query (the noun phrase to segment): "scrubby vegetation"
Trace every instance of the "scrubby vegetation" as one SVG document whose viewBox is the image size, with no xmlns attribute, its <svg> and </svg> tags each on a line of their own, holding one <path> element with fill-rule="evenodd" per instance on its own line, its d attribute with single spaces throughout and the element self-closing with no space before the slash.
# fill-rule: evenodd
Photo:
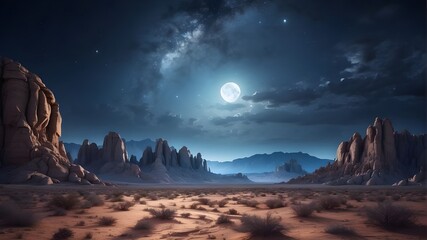
<svg viewBox="0 0 427 240">
<path fill-rule="evenodd" d="M 292 207 L 291 207 L 295 214 L 299 217 L 307 217 L 311 216 L 311 215 L 315 209 L 315 207 L 313 203 L 309 203 L 307 204 L 302 204 L 292 205 Z"/>
<path fill-rule="evenodd" d="M 241 219 L 242 224 L 240 229 L 245 232 L 249 232 L 253 236 L 262 236 L 264 237 L 269 236 L 280 235 L 286 229 L 280 222 L 281 218 L 272 216 L 271 213 L 267 213 L 265 219 L 255 215 L 243 215 Z"/>
<path fill-rule="evenodd" d="M 134 229 L 137 230 L 152 230 L 153 228 L 154 227 L 152 222 L 148 219 L 145 218 L 140 220 L 135 224 Z"/>
<path fill-rule="evenodd" d="M 148 209 L 148 212 L 155 218 L 163 220 L 170 220 L 174 219 L 176 211 L 172 209 L 164 208 L 159 209 L 161 210 L 152 209 Z"/>
<path fill-rule="evenodd" d="M 413 225 L 415 221 L 415 215 L 413 211 L 402 206 L 394 205 L 391 202 L 387 201 L 386 202 L 378 203 L 378 206 L 374 207 L 370 207 L 366 208 L 366 213 L 369 221 L 376 225 L 377 225 L 386 229 L 397 229 L 403 227 L 407 227 Z"/>
<path fill-rule="evenodd" d="M 98 224 L 101 226 L 110 226 L 115 225 L 115 224 L 117 221 L 117 219 L 113 217 L 106 216 L 99 218 Z"/>
<path fill-rule="evenodd" d="M 217 224 L 219 225 L 224 224 L 228 224 L 232 223 L 232 222 L 229 216 L 222 214 L 217 218 L 216 223 Z"/>
<path fill-rule="evenodd" d="M 49 202 L 47 206 L 53 209 L 58 208 L 64 209 L 66 210 L 70 210 L 78 206 L 79 203 L 80 205 L 80 201 L 79 196 L 78 196 L 74 194 L 69 194 L 65 196 L 61 195 L 54 196 Z"/>
<path fill-rule="evenodd" d="M 334 224 L 330 225 L 325 228 L 325 232 L 330 234 L 347 236 L 356 235 L 355 231 L 351 228 L 340 224 Z"/>
<path fill-rule="evenodd" d="M 280 208 L 285 206 L 285 205 L 282 200 L 278 199 L 269 199 L 264 203 L 271 209 Z"/>
<path fill-rule="evenodd" d="M 54 234 L 52 238 L 54 240 L 64 240 L 69 239 L 74 235 L 73 231 L 67 228 L 61 228 L 55 233 Z"/>
<path fill-rule="evenodd" d="M 30 227 L 34 226 L 38 223 L 40 219 L 35 215 L 32 212 L 24 210 L 14 203 L 10 202 L 5 202 L 7 203 L 0 203 L 0 226 L 2 225 L 6 226 L 15 227 Z"/>
</svg>

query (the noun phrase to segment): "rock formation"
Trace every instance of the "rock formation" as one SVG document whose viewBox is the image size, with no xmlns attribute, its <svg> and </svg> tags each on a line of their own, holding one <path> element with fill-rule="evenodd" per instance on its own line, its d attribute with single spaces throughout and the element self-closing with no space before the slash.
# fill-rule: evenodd
<svg viewBox="0 0 427 240">
<path fill-rule="evenodd" d="M 156 149 L 153 154 L 151 147 L 148 147 L 144 150 L 142 158 L 140 159 L 139 166 L 143 169 L 146 167 L 155 165 L 160 166 L 160 164 L 167 169 L 176 167 L 203 171 L 208 172 L 207 162 L 203 159 L 201 154 L 198 152 L 195 158 L 188 149 L 184 145 L 179 151 L 179 153 L 177 153 L 176 149 L 171 149 L 168 144 L 166 140 L 158 139 L 156 143 Z"/>
<path fill-rule="evenodd" d="M 303 170 L 301 165 L 299 164 L 297 160 L 293 159 L 290 159 L 289 162 L 285 162 L 284 164 L 277 167 L 276 169 L 276 173 L 280 173 L 279 174 L 284 172 L 291 173 L 304 174 L 307 172 Z"/>
<path fill-rule="evenodd" d="M 80 148 L 76 162 L 77 163 L 99 174 L 115 174 L 113 175 L 121 174 L 125 176 L 132 176 L 139 177 L 141 172 L 141 171 L 137 164 L 131 163 L 128 157 L 125 144 L 123 140 L 118 133 L 110 132 L 105 136 L 102 148 L 100 148 L 94 143 L 89 144 L 88 139 L 84 140 Z M 134 162 L 136 162 L 136 157 L 134 157 Z"/>
<path fill-rule="evenodd" d="M 337 150 L 335 162 L 325 167 L 320 168 L 312 174 L 291 180 L 290 183 L 315 183 L 344 184 L 356 184 L 373 185 L 390 184 L 394 183 L 397 185 L 412 184 L 425 182 L 426 178 L 425 174 L 427 151 L 427 134 L 417 136 L 413 135 L 406 131 L 399 133 L 394 131 L 391 121 L 387 119 L 376 118 L 373 125 L 369 126 L 366 131 L 366 136 L 362 139 L 360 133 L 354 133 L 350 140 L 340 143 Z"/>
<path fill-rule="evenodd" d="M 9 59 L 1 59 L 0 66 L 1 103 L 0 108 L 1 113 L 0 124 L 0 161 L 1 165 L 0 181 L 7 183 L 26 183 L 49 184 L 67 181 L 86 184 L 95 183 L 100 183 L 99 179 L 93 174 L 85 170 L 80 166 L 72 164 L 67 156 L 64 144 L 60 141 L 62 120 L 58 104 L 52 92 L 42 81 L 39 76 L 30 72 L 20 64 Z"/>
</svg>

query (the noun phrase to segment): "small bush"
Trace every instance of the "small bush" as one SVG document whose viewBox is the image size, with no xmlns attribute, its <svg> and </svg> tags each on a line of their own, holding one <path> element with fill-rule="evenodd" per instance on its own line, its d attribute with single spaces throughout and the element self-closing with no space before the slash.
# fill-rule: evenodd
<svg viewBox="0 0 427 240">
<path fill-rule="evenodd" d="M 264 203 L 271 209 L 280 208 L 285 206 L 285 205 L 282 200 L 278 199 L 269 199 Z"/>
<path fill-rule="evenodd" d="M 200 198 L 196 200 L 202 205 L 209 205 L 210 204 L 210 200 L 207 198 Z"/>
<path fill-rule="evenodd" d="M 70 210 L 76 207 L 80 202 L 80 200 L 78 196 L 73 194 L 70 194 L 66 196 L 61 195 L 55 196 L 49 201 L 48 206 L 51 208 L 61 208 L 66 210 Z"/>
<path fill-rule="evenodd" d="M 176 210 L 171 209 L 163 208 L 159 210 L 153 209 L 148 209 L 149 213 L 155 218 L 163 220 L 170 220 L 174 219 Z"/>
<path fill-rule="evenodd" d="M 186 218 L 190 218 L 188 217 L 192 214 L 190 213 L 181 213 L 181 215 L 180 213 L 181 217 Z"/>
<path fill-rule="evenodd" d="M 76 226 L 85 226 L 85 221 L 81 221 L 77 223 Z"/>
<path fill-rule="evenodd" d="M 198 205 L 197 203 L 194 203 L 190 205 L 190 209 L 197 209 Z"/>
<path fill-rule="evenodd" d="M 292 207 L 291 207 L 295 214 L 299 217 L 308 217 L 312 214 L 315 209 L 314 205 L 311 203 L 307 204 L 304 204 L 292 205 Z"/>
<path fill-rule="evenodd" d="M 30 227 L 34 226 L 39 222 L 39 218 L 31 212 L 29 211 L 24 210 L 14 203 L 10 202 L 6 202 L 8 203 L 0 203 L 0 224 L 3 225 L 13 227 Z"/>
<path fill-rule="evenodd" d="M 139 220 L 134 227 L 135 230 L 149 230 L 153 229 L 153 225 L 149 220 L 144 218 L 144 219 Z"/>
<path fill-rule="evenodd" d="M 324 196 L 319 199 L 318 203 L 321 208 L 325 210 L 330 210 L 335 209 L 341 206 L 343 200 L 338 197 L 334 196 Z"/>
<path fill-rule="evenodd" d="M 119 211 L 129 211 L 129 208 L 135 205 L 134 204 L 134 203 L 127 201 L 119 203 L 118 204 L 114 206 L 114 210 Z"/>
<path fill-rule="evenodd" d="M 344 235 L 348 236 L 352 235 L 356 235 L 354 230 L 352 228 L 339 224 L 332 224 L 334 225 L 330 225 L 325 228 L 325 232 L 330 234 L 339 235 Z"/>
<path fill-rule="evenodd" d="M 84 238 L 85 239 L 92 239 L 93 238 L 93 234 L 90 232 L 86 233 L 86 234 Z"/>
<path fill-rule="evenodd" d="M 246 207 L 251 207 L 256 208 L 259 203 L 258 202 L 258 201 L 251 199 L 253 200 L 244 199 L 242 199 L 237 202 L 240 204 L 242 204 L 248 206 Z"/>
<path fill-rule="evenodd" d="M 284 232 L 285 228 L 280 222 L 281 219 L 278 217 L 274 217 L 269 213 L 268 212 L 266 218 L 262 218 L 258 216 L 254 215 L 243 215 L 241 219 L 242 224 L 241 229 L 242 227 L 242 231 L 251 233 L 252 236 L 271 236 L 280 235 L 283 230 Z"/>
<path fill-rule="evenodd" d="M 217 224 L 219 225 L 224 224 L 231 224 L 232 222 L 230 218 L 231 217 L 229 217 L 226 215 L 222 214 L 217 218 L 216 223 Z"/>
<path fill-rule="evenodd" d="M 218 206 L 221 208 L 225 206 L 228 202 L 228 200 L 227 199 L 223 199 L 218 202 Z"/>
<path fill-rule="evenodd" d="M 104 205 L 104 200 L 98 195 L 94 193 L 89 193 L 89 194 L 85 196 L 85 199 L 91 203 L 93 207 L 94 206 L 100 206 Z"/>
<path fill-rule="evenodd" d="M 199 215 L 199 219 L 201 220 L 205 220 L 206 219 L 206 215 Z"/>
<path fill-rule="evenodd" d="M 394 205 L 390 202 L 387 201 L 382 203 L 378 203 L 377 207 L 366 208 L 366 213 L 369 221 L 370 221 L 374 224 L 387 229 L 393 229 L 402 227 L 406 227 L 414 224 L 415 216 L 413 212 L 405 207 Z"/>
<path fill-rule="evenodd" d="M 113 217 L 106 216 L 99 218 L 98 224 L 101 226 L 110 226 L 114 225 L 117 221 L 117 219 Z"/>
<path fill-rule="evenodd" d="M 237 210 L 233 209 L 229 209 L 229 211 L 228 211 L 230 215 L 238 215 L 239 214 Z"/>
<path fill-rule="evenodd" d="M 55 233 L 54 234 L 52 238 L 54 240 L 65 240 L 71 238 L 74 234 L 71 229 L 65 228 L 59 228 L 57 232 Z"/>
</svg>

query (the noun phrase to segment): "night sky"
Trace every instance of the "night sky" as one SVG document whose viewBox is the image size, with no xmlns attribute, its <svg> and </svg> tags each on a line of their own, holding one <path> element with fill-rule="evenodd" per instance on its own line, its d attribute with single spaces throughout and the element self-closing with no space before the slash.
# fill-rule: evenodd
<svg viewBox="0 0 427 240">
<path fill-rule="evenodd" d="M 333 159 L 339 142 L 346 140 L 356 131 L 365 134 L 366 127 L 378 116 L 391 118 L 396 130 L 406 129 L 417 134 L 426 132 L 426 4 L 425 0 L 395 1 L 344 1 L 300 1 L 235 1 L 231 0 L 193 1 L 31 1 L 1 0 L 0 5 L 0 54 L 18 61 L 38 75 L 55 94 L 63 117 L 63 141 L 81 143 L 85 137 L 100 144 L 107 131 L 117 131 L 127 140 L 166 138 L 175 147 L 187 146 L 194 152 L 200 152 L 209 160 L 229 160 L 257 153 L 280 151 L 302 151 L 320 157 Z M 227 82 L 235 82 L 242 88 L 240 97 L 235 103 L 228 103 L 221 98 L 220 87 Z"/>
</svg>

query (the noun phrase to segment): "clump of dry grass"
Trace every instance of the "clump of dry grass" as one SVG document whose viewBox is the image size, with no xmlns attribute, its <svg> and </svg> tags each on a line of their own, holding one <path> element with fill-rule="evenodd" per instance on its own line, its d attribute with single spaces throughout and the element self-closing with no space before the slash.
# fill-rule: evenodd
<svg viewBox="0 0 427 240">
<path fill-rule="evenodd" d="M 14 203 L 12 202 L 7 202 L 3 203 L 0 203 L 0 225 L 8 226 L 13 227 L 30 227 L 34 226 L 38 223 L 40 219 L 35 215 L 32 212 L 24 210 Z"/>
<path fill-rule="evenodd" d="M 104 216 L 100 218 L 99 217 L 98 224 L 101 226 L 110 226 L 114 225 L 117 221 L 117 219 L 113 217 L 108 216 Z"/>
<path fill-rule="evenodd" d="M 286 206 L 282 200 L 278 199 L 269 199 L 267 200 L 266 200 L 265 204 L 271 209 L 279 208 L 284 207 Z"/>
<path fill-rule="evenodd" d="M 217 224 L 219 225 L 224 224 L 229 224 L 233 223 L 230 218 L 229 216 L 222 214 L 217 218 L 216 223 Z"/>
<path fill-rule="evenodd" d="M 264 237 L 269 236 L 274 236 L 281 235 L 282 231 L 286 230 L 284 226 L 280 223 L 281 218 L 277 217 L 273 217 L 271 213 L 267 213 L 265 219 L 255 215 L 243 215 L 241 219 L 242 224 L 240 229 L 245 232 L 249 232 L 253 236 L 260 236 Z"/>
<path fill-rule="evenodd" d="M 311 215 L 315 209 L 315 207 L 313 203 L 309 203 L 307 204 L 302 204 L 292 205 L 292 207 L 291 207 L 295 214 L 299 217 L 307 217 L 311 216 Z"/>
<path fill-rule="evenodd" d="M 185 218 L 189 218 L 191 214 L 192 213 L 181 213 L 181 215 L 180 213 L 181 217 Z"/>
<path fill-rule="evenodd" d="M 47 206 L 52 209 L 59 208 L 67 210 L 70 210 L 76 207 L 80 204 L 80 197 L 75 194 L 69 194 L 65 196 L 61 195 L 54 196 L 50 201 L 49 201 Z"/>
<path fill-rule="evenodd" d="M 135 224 L 134 229 L 137 230 L 152 230 L 154 226 L 153 227 L 153 223 L 148 219 L 144 218 L 140 220 Z"/>
<path fill-rule="evenodd" d="M 228 200 L 227 199 L 223 199 L 218 202 L 218 207 L 223 208 L 221 207 L 225 207 L 225 206 L 228 202 Z"/>
<path fill-rule="evenodd" d="M 415 221 L 415 215 L 413 211 L 402 206 L 393 205 L 391 202 L 387 201 L 386 202 L 378 203 L 378 207 L 370 207 L 366 208 L 366 213 L 369 221 L 378 226 L 382 227 L 386 229 L 395 229 L 399 228 L 406 227 L 413 225 Z"/>
<path fill-rule="evenodd" d="M 117 204 L 114 206 L 114 210 L 119 211 L 129 211 L 130 207 L 134 206 L 134 203 L 127 201 L 123 202 L 121 202 Z"/>
<path fill-rule="evenodd" d="M 343 198 L 335 196 L 322 196 L 318 201 L 318 203 L 319 207 L 325 210 L 330 210 L 335 209 L 341 206 L 341 204 L 344 204 L 345 202 Z"/>
<path fill-rule="evenodd" d="M 68 228 L 59 228 L 57 232 L 55 233 L 54 234 L 52 238 L 54 240 L 64 240 L 69 239 L 74 235 L 73 231 Z"/>
<path fill-rule="evenodd" d="M 100 206 L 104 205 L 104 200 L 100 196 L 95 193 L 90 193 L 84 196 L 86 197 L 84 197 L 90 204 L 91 202 L 91 206 Z"/>
<path fill-rule="evenodd" d="M 163 220 L 173 220 L 175 216 L 176 211 L 174 209 L 162 208 L 160 210 L 152 209 L 148 209 L 148 212 L 155 218 Z"/>
<path fill-rule="evenodd" d="M 210 199 L 206 198 L 200 198 L 196 200 L 202 205 L 209 205 L 210 203 Z"/>
<path fill-rule="evenodd" d="M 237 201 L 237 203 L 242 204 L 248 207 L 256 208 L 259 203 L 259 202 L 253 199 L 241 199 Z"/>
<path fill-rule="evenodd" d="M 325 232 L 331 234 L 336 235 L 349 236 L 356 235 L 355 231 L 351 228 L 340 224 L 331 224 L 333 225 L 329 225 L 325 228 Z"/>
<path fill-rule="evenodd" d="M 231 215 L 238 215 L 239 214 L 237 210 L 232 208 L 230 209 L 229 209 L 228 213 Z"/>
</svg>

